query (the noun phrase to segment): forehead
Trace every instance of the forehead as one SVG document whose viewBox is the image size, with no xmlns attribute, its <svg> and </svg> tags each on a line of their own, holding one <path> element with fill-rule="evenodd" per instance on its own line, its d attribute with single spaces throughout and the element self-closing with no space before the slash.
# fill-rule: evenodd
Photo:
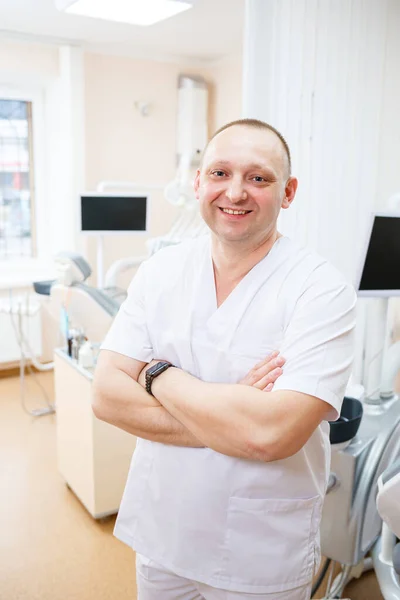
<svg viewBox="0 0 400 600">
<path fill-rule="evenodd" d="M 252 163 L 263 165 L 267 168 L 272 168 L 280 173 L 284 173 L 286 162 L 286 155 L 281 140 L 273 132 L 266 129 L 258 129 L 251 127 L 240 125 L 236 125 L 224 130 L 211 140 L 206 150 L 203 160 L 203 167 L 206 168 L 212 164 L 219 161 L 227 161 L 239 167 Z"/>
</svg>

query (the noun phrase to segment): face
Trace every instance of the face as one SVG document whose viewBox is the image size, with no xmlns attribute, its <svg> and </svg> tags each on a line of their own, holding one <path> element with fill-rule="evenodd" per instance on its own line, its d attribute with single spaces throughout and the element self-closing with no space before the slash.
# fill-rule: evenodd
<svg viewBox="0 0 400 600">
<path fill-rule="evenodd" d="M 211 141 L 205 153 L 201 169 L 197 173 L 194 185 L 202 216 L 212 231 L 221 242 L 258 245 L 269 239 L 276 231 L 276 223 L 281 208 L 288 208 L 293 200 L 297 187 L 297 180 L 288 176 L 288 166 L 282 143 L 274 133 L 240 125 L 236 125 L 224 130 Z"/>
</svg>

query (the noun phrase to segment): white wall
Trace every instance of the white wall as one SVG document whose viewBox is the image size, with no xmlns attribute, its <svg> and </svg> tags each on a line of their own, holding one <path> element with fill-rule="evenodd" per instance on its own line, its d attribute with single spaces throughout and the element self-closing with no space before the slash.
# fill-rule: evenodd
<svg viewBox="0 0 400 600">
<path fill-rule="evenodd" d="M 382 74 L 382 90 L 380 121 L 379 162 L 378 166 L 379 180 L 379 197 L 383 202 L 393 194 L 400 192 L 400 120 L 399 116 L 400 98 L 400 74 L 399 70 L 400 48 L 400 2 L 396 0 L 387 0 L 386 7 L 386 40 L 384 70 Z"/>
</svg>

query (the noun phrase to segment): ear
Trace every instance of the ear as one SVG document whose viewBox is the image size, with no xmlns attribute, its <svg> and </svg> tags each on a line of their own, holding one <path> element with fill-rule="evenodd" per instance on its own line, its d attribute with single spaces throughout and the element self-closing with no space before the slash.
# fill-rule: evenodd
<svg viewBox="0 0 400 600">
<path fill-rule="evenodd" d="M 196 172 L 195 178 L 193 184 L 196 199 L 199 199 L 199 195 L 200 179 L 200 171 L 199 168 Z"/>
<path fill-rule="evenodd" d="M 285 209 L 289 208 L 291 204 L 294 199 L 297 189 L 298 185 L 298 180 L 294 177 L 290 177 L 287 181 L 285 187 L 285 197 L 283 198 L 281 208 Z"/>
</svg>

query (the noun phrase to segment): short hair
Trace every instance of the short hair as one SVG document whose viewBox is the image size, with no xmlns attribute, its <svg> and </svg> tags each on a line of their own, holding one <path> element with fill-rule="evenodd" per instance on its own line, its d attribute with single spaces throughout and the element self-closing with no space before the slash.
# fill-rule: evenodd
<svg viewBox="0 0 400 600">
<path fill-rule="evenodd" d="M 281 133 L 277 129 L 271 125 L 263 121 L 257 119 L 251 118 L 244 118 L 229 122 L 218 129 L 212 136 L 208 142 L 204 151 L 203 156 L 209 144 L 218 134 L 227 129 L 231 127 L 236 125 L 245 126 L 257 129 L 262 129 L 270 131 L 278 137 L 282 144 L 288 161 L 288 165 L 289 175 L 291 174 L 291 156 L 289 147 L 285 139 Z"/>
</svg>

